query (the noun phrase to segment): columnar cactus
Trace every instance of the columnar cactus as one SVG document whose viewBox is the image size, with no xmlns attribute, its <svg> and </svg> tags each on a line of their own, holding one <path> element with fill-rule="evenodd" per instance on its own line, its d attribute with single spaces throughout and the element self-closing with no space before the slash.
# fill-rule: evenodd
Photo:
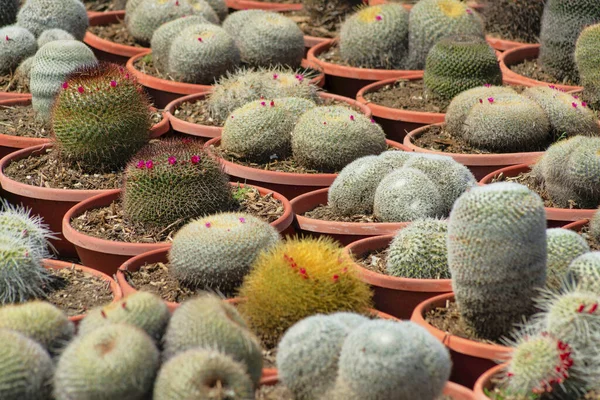
<svg viewBox="0 0 600 400">
<path fill-rule="evenodd" d="M 514 40 L 519 42 L 534 43 L 538 43 L 541 25 L 541 21 L 545 0 L 489 0 L 484 3 L 483 14 L 484 18 L 489 29 L 494 29 L 493 33 L 499 34 L 505 39 Z"/>
<path fill-rule="evenodd" d="M 3 40 L 0 40 L 0 73 L 5 74 L 15 70 L 23 60 L 35 54 L 37 50 L 37 44 L 35 38 L 31 32 L 24 28 L 16 26 L 9 26 L 0 28 L 0 36 Z"/>
<path fill-rule="evenodd" d="M 341 57 L 349 64 L 356 67 L 391 69 L 402 69 L 405 61 L 408 49 L 408 26 L 409 12 L 400 4 L 393 3 L 363 8 L 350 17 L 341 26 L 339 46 Z"/>
<path fill-rule="evenodd" d="M 151 39 L 150 46 L 152 50 L 152 61 L 154 66 L 160 70 L 166 70 L 168 63 L 171 46 L 175 37 L 179 35 L 185 28 L 192 26 L 204 24 L 209 22 L 203 17 L 199 15 L 193 15 L 179 18 L 165 23 L 156 29 L 153 34 Z"/>
<path fill-rule="evenodd" d="M 547 277 L 546 286 L 550 289 L 559 290 L 565 281 L 569 265 L 577 257 L 590 251 L 589 246 L 584 238 L 577 233 L 567 229 L 557 228 L 547 229 Z"/>
<path fill-rule="evenodd" d="M 37 43 L 39 48 L 52 41 L 59 40 L 76 40 L 74 36 L 70 33 L 62 29 L 56 28 L 52 28 L 42 32 L 37 39 Z"/>
<path fill-rule="evenodd" d="M 575 54 L 575 60 L 580 79 L 580 83 L 584 86 L 586 97 L 594 108 L 600 107 L 600 67 L 600 56 L 598 50 L 598 44 L 600 40 L 600 24 L 596 24 L 585 28 L 581 33 L 576 43 Z"/>
<path fill-rule="evenodd" d="M 591 292 L 600 295 L 600 252 L 594 252 L 596 251 L 583 254 L 572 261 L 568 268 L 567 276 L 568 280 L 576 286 L 578 290 L 582 291 Z"/>
<path fill-rule="evenodd" d="M 16 20 L 17 14 L 22 1 L 18 0 L 0 0 L 0 27 L 8 25 L 12 25 Z"/>
<path fill-rule="evenodd" d="M 438 97 L 449 100 L 463 91 L 487 84 L 496 85 L 502 85 L 502 75 L 494 49 L 482 38 L 478 36 L 452 36 L 440 40 L 432 48 L 428 54 L 423 78 L 426 90 Z"/>
<path fill-rule="evenodd" d="M 35 37 L 39 37 L 43 32 L 49 29 L 56 28 L 62 29 L 70 33 L 78 40 L 82 40 L 88 27 L 89 23 L 87 12 L 83 3 L 78 0 L 27 0 L 17 15 L 17 25 L 25 28 L 32 32 Z"/>
<path fill-rule="evenodd" d="M 544 205 L 540 197 L 523 185 L 507 182 L 502 182 L 473 188 L 462 195 L 456 202 L 451 212 L 448 227 L 448 261 L 457 304 L 463 317 L 474 329 L 476 334 L 483 338 L 494 340 L 506 334 L 512 326 L 534 311 L 532 297 L 536 289 L 544 286 L 546 278 L 546 225 Z"/>
<path fill-rule="evenodd" d="M 46 258 L 50 257 L 49 247 L 50 247 L 49 239 L 57 239 L 44 222 L 43 218 L 36 214 L 32 215 L 31 210 L 25 208 L 21 206 L 15 206 L 5 202 L 3 211 L 0 211 L 0 234 L 5 234 L 22 239 L 27 242 L 31 252 L 39 258 Z"/>
</svg>

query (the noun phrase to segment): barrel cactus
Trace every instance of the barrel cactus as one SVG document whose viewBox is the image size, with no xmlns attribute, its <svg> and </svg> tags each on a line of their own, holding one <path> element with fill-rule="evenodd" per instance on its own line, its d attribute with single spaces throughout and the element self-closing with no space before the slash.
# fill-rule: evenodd
<svg viewBox="0 0 600 400">
<path fill-rule="evenodd" d="M 577 70 L 579 74 L 581 86 L 584 86 L 586 98 L 594 108 L 600 108 L 600 70 L 597 65 L 600 65 L 600 57 L 598 51 L 598 44 L 600 40 L 600 24 L 596 24 L 585 28 L 581 33 L 576 43 L 575 52 L 575 58 Z"/>
<path fill-rule="evenodd" d="M 16 22 L 17 13 L 18 13 L 21 2 L 20 0 L 0 0 L 0 28 L 7 25 L 11 25 Z"/>
<path fill-rule="evenodd" d="M 594 214 L 589 223 L 589 230 L 588 234 L 594 241 L 599 242 L 600 242 L 600 210 L 599 210 L 594 213 Z"/>
<path fill-rule="evenodd" d="M 17 15 L 17 25 L 27 29 L 37 38 L 46 30 L 54 28 L 58 28 L 68 32 L 78 40 L 82 40 L 88 27 L 89 23 L 87 12 L 83 3 L 78 0 L 27 0 Z"/>
<path fill-rule="evenodd" d="M 237 11 L 229 15 L 223 22 L 222 27 L 234 38 L 238 37 L 242 29 L 247 25 L 255 18 L 259 16 L 267 15 L 267 11 L 256 9 L 251 9 L 249 10 L 243 10 Z"/>
<path fill-rule="evenodd" d="M 35 55 L 27 58 L 21 62 L 15 71 L 15 76 L 19 79 L 24 78 L 28 83 L 30 80 L 30 74 L 34 59 L 35 59 Z"/>
<path fill-rule="evenodd" d="M 51 245 L 48 240 L 56 238 L 45 223 L 42 217 L 36 214 L 32 214 L 31 210 L 21 206 L 16 206 L 6 202 L 2 211 L 0 211 L 0 234 L 4 234 L 22 239 L 27 242 L 31 252 L 39 258 L 48 258 L 51 256 L 50 251 Z"/>
<path fill-rule="evenodd" d="M 572 283 L 578 289 L 582 291 L 591 292 L 600 295 L 600 252 L 593 252 L 585 253 L 574 259 L 568 267 L 567 276 L 568 281 Z"/>
<path fill-rule="evenodd" d="M 16 69 L 23 60 L 35 54 L 37 50 L 37 44 L 35 38 L 31 32 L 24 28 L 16 26 L 9 26 L 0 28 L 0 36 L 3 40 L 0 40 L 0 73 L 7 74 Z"/>
<path fill-rule="evenodd" d="M 589 246 L 583 237 L 573 231 L 560 228 L 547 229 L 547 277 L 546 286 L 550 289 L 559 290 L 565 281 L 569 265 L 575 258 L 590 251 Z"/>
<path fill-rule="evenodd" d="M 52 41 L 59 40 L 76 40 L 72 34 L 62 29 L 57 28 L 54 28 L 43 31 L 37 39 L 37 43 L 39 48 Z"/>
</svg>

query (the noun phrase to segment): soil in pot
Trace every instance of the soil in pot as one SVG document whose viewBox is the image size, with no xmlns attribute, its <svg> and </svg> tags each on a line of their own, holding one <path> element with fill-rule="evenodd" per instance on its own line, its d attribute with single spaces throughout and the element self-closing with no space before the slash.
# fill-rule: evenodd
<svg viewBox="0 0 600 400">
<path fill-rule="evenodd" d="M 538 63 L 536 58 L 531 60 L 526 60 L 520 63 L 508 66 L 509 69 L 518 74 L 526 77 L 532 79 L 552 84 L 559 84 L 573 86 L 577 86 L 579 82 L 574 82 L 568 79 L 559 80 L 552 75 L 544 71 L 544 70 Z"/>
<path fill-rule="evenodd" d="M 295 400 L 292 394 L 287 388 L 287 387 L 280 383 L 271 386 L 265 385 L 261 386 L 256 392 L 256 400 Z"/>
<path fill-rule="evenodd" d="M 589 235 L 589 225 L 586 224 L 578 233 L 585 239 L 589 246 L 592 252 L 593 251 L 600 251 L 600 242 L 593 237 Z"/>
<path fill-rule="evenodd" d="M 334 42 L 328 50 L 321 53 L 316 56 L 321 61 L 347 67 L 354 67 L 343 60 L 341 57 L 338 43 Z M 384 71 L 383 69 L 380 70 Z"/>
<path fill-rule="evenodd" d="M 91 33 L 102 39 L 118 44 L 142 48 L 147 48 L 147 45 L 137 42 L 133 36 L 129 32 L 123 20 L 119 20 L 115 23 L 106 25 L 89 26 L 88 31 Z"/>
<path fill-rule="evenodd" d="M 29 78 L 21 74 L 13 73 L 6 74 L 0 74 L 0 92 L 25 93 L 30 93 L 29 84 Z"/>
<path fill-rule="evenodd" d="M 85 6 L 88 11 L 96 12 L 115 11 L 124 9 L 125 1 L 123 0 L 84 0 L 83 2 Z"/>
<path fill-rule="evenodd" d="M 48 138 L 50 135 L 50 125 L 42 122 L 36 118 L 36 114 L 32 106 L 21 106 L 23 105 L 8 106 L 0 105 L 0 134 L 23 137 L 34 138 Z"/>
<path fill-rule="evenodd" d="M 331 205 L 325 204 L 321 204 L 312 210 L 304 213 L 303 216 L 313 219 L 336 222 L 343 222 L 366 223 L 373 223 L 382 222 L 377 217 L 372 214 L 358 214 L 347 216 L 339 215 L 334 209 Z"/>
</svg>

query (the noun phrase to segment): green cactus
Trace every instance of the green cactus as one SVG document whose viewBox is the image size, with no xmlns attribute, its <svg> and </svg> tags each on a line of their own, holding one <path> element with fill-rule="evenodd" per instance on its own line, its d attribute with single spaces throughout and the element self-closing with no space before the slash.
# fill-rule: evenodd
<svg viewBox="0 0 600 400">
<path fill-rule="evenodd" d="M 408 58 L 406 64 L 407 69 L 419 70 L 424 68 L 429 51 L 439 40 L 449 36 L 460 35 L 471 35 L 484 38 L 484 26 L 480 16 L 463 2 L 459 0 L 420 0 L 411 10 L 409 17 L 409 45 Z"/>
<path fill-rule="evenodd" d="M 449 378 L 452 364 L 449 353 L 445 346 L 424 328 L 414 323 L 378 320 L 374 320 L 361 325 L 349 334 L 343 344 L 339 360 L 339 368 L 338 375 L 331 398 L 335 400 L 385 400 L 389 399 L 408 400 L 431 400 L 439 397 Z"/>
<path fill-rule="evenodd" d="M 600 295 L 600 252 L 594 252 L 585 253 L 574 259 L 568 267 L 567 276 L 568 281 L 572 282 L 580 291 L 591 292 Z"/>
<path fill-rule="evenodd" d="M 387 259 L 386 270 L 388 275 L 401 278 L 422 279 L 450 279 L 450 274 L 448 266 L 446 242 L 447 238 L 447 221 L 433 219 L 415 220 L 404 229 L 400 229 L 396 234 L 389 247 L 389 254 Z"/>
<path fill-rule="evenodd" d="M 259 73 L 262 80 L 262 88 L 264 98 L 279 98 L 292 97 L 310 100 L 319 103 L 321 100 L 318 92 L 319 88 L 309 80 L 310 76 L 307 76 L 303 73 L 298 73 L 291 69 L 278 67 L 273 67 L 266 69 L 260 69 L 256 72 Z"/>
<path fill-rule="evenodd" d="M 249 10 L 243 10 L 237 11 L 231 14 L 223 21 L 222 26 L 231 36 L 235 38 L 238 37 L 242 29 L 252 21 L 255 17 L 267 15 L 267 11 L 256 9 L 251 9 Z"/>
<path fill-rule="evenodd" d="M 559 228 L 547 229 L 547 275 L 546 286 L 550 289 L 559 290 L 565 280 L 569 265 L 575 258 L 590 251 L 590 249 L 585 239 L 575 232 L 570 230 Z"/>
<path fill-rule="evenodd" d="M 3 372 L 0 377 L 0 398 L 8 400 L 49 400 L 51 391 L 51 381 L 53 373 L 53 363 L 50 357 L 40 344 L 14 331 L 6 329 L 0 329 L 0 363 Z"/>
<path fill-rule="evenodd" d="M 40 48 L 46 44 L 52 41 L 59 40 L 76 40 L 72 34 L 62 29 L 56 28 L 43 31 L 40 35 L 37 40 L 38 47 Z"/>
<path fill-rule="evenodd" d="M 343 106 L 320 106 L 312 109 L 302 115 L 295 126 L 291 137 L 293 157 L 302 166 L 324 172 L 332 172 L 339 171 L 351 162 L 361 157 L 369 155 L 377 155 L 386 150 L 385 134 L 380 126 L 373 121 L 363 115 Z"/>
<path fill-rule="evenodd" d="M 440 98 L 450 100 L 460 93 L 485 84 L 502 85 L 502 75 L 495 52 L 485 39 L 478 36 L 465 36 L 461 35 L 444 38 L 438 41 L 432 48 L 428 54 L 423 79 L 427 91 Z"/>
<path fill-rule="evenodd" d="M 493 29 L 493 33 L 499 34 L 502 38 L 527 43 L 537 43 L 539 39 L 539 35 L 541 26 L 541 21 L 545 0 L 488 0 L 484 2 L 483 15 L 489 30 Z"/>
<path fill-rule="evenodd" d="M 208 5 L 213 9 L 219 18 L 220 22 L 222 22 L 227 18 L 228 14 L 228 8 L 226 2 L 223 0 L 205 0 Z"/>
<path fill-rule="evenodd" d="M 378 186 L 375 192 L 373 210 L 376 217 L 384 222 L 407 222 L 422 218 L 443 217 L 444 203 L 436 185 L 425 173 L 413 168 L 401 168 L 385 176 Z"/>
<path fill-rule="evenodd" d="M 201 348 L 217 350 L 232 357 L 236 361 L 244 365 L 254 385 L 258 385 L 262 372 L 262 349 L 259 341 L 249 329 L 235 307 L 212 295 L 204 295 L 185 302 L 174 312 L 164 337 L 164 345 L 163 358 L 167 360 L 187 350 L 194 348 Z"/>
<path fill-rule="evenodd" d="M 206 153 L 200 142 L 185 143 L 179 140 L 165 140 L 148 146 L 134 156 L 125 170 L 122 199 L 125 215 L 129 220 L 153 226 L 168 226 L 175 223 L 183 224 L 189 220 L 218 212 L 228 211 L 233 204 L 231 187 L 228 182 L 228 177 L 223 171 L 220 164 Z"/>
<path fill-rule="evenodd" d="M 78 0 L 27 0 L 21 8 L 17 16 L 17 25 L 27 29 L 37 38 L 45 31 L 54 28 L 58 28 L 68 32 L 74 36 L 76 40 L 82 40 L 85 34 L 89 24 L 87 12 L 82 2 Z"/>
<path fill-rule="evenodd" d="M 378 156 L 382 163 L 388 164 L 391 169 L 397 169 L 403 167 L 406 162 L 417 154 L 410 152 L 399 151 L 393 150 L 389 150 L 383 152 Z"/>
<path fill-rule="evenodd" d="M 128 0 L 126 1 L 125 10 L 125 22 L 127 25 L 129 17 L 129 16 L 133 15 L 134 10 L 136 9 L 143 0 Z"/>
<path fill-rule="evenodd" d="M 0 27 L 11 25 L 16 22 L 17 13 L 18 13 L 21 2 L 20 0 L 0 0 Z"/>
<path fill-rule="evenodd" d="M 62 311 L 48 302 L 36 301 L 13 305 L 6 305 L 0 308 L 0 328 L 10 329 L 19 333 L 35 341 L 41 345 L 52 355 L 58 354 L 63 347 L 69 342 L 74 335 L 75 331 L 74 325 Z"/>
<path fill-rule="evenodd" d="M 111 400 L 118 399 L 139 400 L 146 399 L 151 392 L 155 377 L 160 364 L 159 353 L 152 339 L 142 330 L 127 324 L 112 324 L 94 330 L 85 335 L 79 336 L 66 347 L 57 364 L 54 377 L 54 396 L 56 400 Z"/>
<path fill-rule="evenodd" d="M 5 234 L 22 239 L 26 242 L 33 253 L 39 258 L 49 258 L 50 254 L 49 249 L 51 245 L 48 240 L 57 238 L 49 229 L 42 217 L 36 214 L 32 215 L 31 210 L 21 206 L 15 206 L 5 201 L 4 208 L 0 213 L 0 234 Z"/>
<path fill-rule="evenodd" d="M 595 109 L 600 108 L 600 56 L 598 50 L 598 44 L 600 41 L 600 24 L 596 24 L 585 28 L 581 33 L 577 41 L 574 54 L 581 85 L 584 87 L 586 97 L 590 102 L 591 106 Z"/>
<path fill-rule="evenodd" d="M 169 273 L 181 283 L 195 289 L 211 289 L 218 290 L 224 293 L 230 293 L 240 285 L 260 251 L 267 250 L 276 244 L 280 239 L 277 230 L 263 220 L 245 213 L 224 213 L 210 216 L 190 222 L 178 231 L 173 239 L 172 246 L 169 252 Z"/>
<path fill-rule="evenodd" d="M 599 242 L 600 242 L 600 208 L 599 210 L 595 212 L 592 218 L 590 219 L 589 224 L 589 229 L 588 234 L 594 241 Z"/>
<path fill-rule="evenodd" d="M 363 8 L 345 20 L 341 27 L 339 43 L 340 56 L 347 63 L 355 67 L 389 69 L 402 69 L 408 52 L 408 28 L 409 12 L 400 4 L 391 4 L 377 5 Z"/>
<path fill-rule="evenodd" d="M 103 306 L 99 306 L 89 311 L 85 317 L 78 326 L 78 335 L 85 335 L 101 327 L 113 324 L 124 323 L 134 326 L 143 330 L 152 338 L 158 342 L 162 337 L 168 323 L 170 316 L 169 311 L 165 302 L 157 296 L 149 292 L 139 291 L 131 294 L 116 302 Z"/>
<path fill-rule="evenodd" d="M 495 340 L 508 332 L 513 325 L 534 311 L 532 297 L 536 289 L 544 286 L 546 278 L 546 218 L 543 202 L 540 197 L 523 185 L 509 182 L 502 182 L 473 188 L 462 195 L 456 202 L 450 215 L 448 226 L 448 260 L 456 301 L 462 316 L 474 329 L 475 333 L 482 338 Z"/>
<path fill-rule="evenodd" d="M 275 104 L 279 104 L 281 106 L 290 113 L 295 124 L 300 117 L 306 112 L 316 107 L 317 105 L 314 101 L 305 98 L 291 97 L 280 97 L 274 99 Z"/>
<path fill-rule="evenodd" d="M 92 66 L 97 64 L 96 58 L 91 49 L 81 42 L 72 40 L 59 40 L 48 43 L 38 50 L 34 58 L 30 73 L 30 88 L 32 95 L 32 105 L 38 117 L 45 121 L 49 121 L 55 101 L 55 99 L 68 75 L 79 68 L 85 66 Z"/>
<path fill-rule="evenodd" d="M 195 348 L 179 354 L 164 364 L 160 370 L 155 383 L 153 398 L 155 400 L 219 399 L 239 400 L 254 399 L 254 386 L 247 373 L 244 365 L 233 360 L 230 356 L 214 350 Z"/>
<path fill-rule="evenodd" d="M 8 26 L 0 28 L 0 36 L 3 40 L 0 40 L 0 74 L 7 74 L 16 69 L 23 60 L 35 54 L 37 50 L 37 44 L 34 36 L 26 29 L 16 26 Z"/>
<path fill-rule="evenodd" d="M 578 82 L 578 75 L 574 56 L 576 42 L 582 30 L 587 26 L 600 22 L 600 3 L 593 0 L 576 1 L 572 0 L 547 0 L 545 6 L 542 18 L 540 36 L 540 49 L 538 61 L 545 71 L 561 80 Z"/>
</svg>

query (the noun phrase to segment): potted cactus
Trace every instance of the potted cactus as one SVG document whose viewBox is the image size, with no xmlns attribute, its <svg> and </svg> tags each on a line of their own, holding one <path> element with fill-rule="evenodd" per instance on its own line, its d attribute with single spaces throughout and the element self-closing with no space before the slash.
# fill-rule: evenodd
<svg viewBox="0 0 600 400">
<path fill-rule="evenodd" d="M 25 97 L 29 90 L 27 75 L 19 65 L 36 54 L 38 47 L 35 37 L 30 31 L 25 28 L 14 25 L 10 26 L 0 27 L 0 33 L 4 39 L 0 43 L 0 101 L 15 98 L 20 98 Z"/>
<path fill-rule="evenodd" d="M 487 39 L 494 49 L 501 51 L 511 50 L 524 44 L 533 44 L 538 43 L 541 24 L 541 20 L 544 7 L 544 0 L 523 1 L 503 0 L 496 1 L 486 0 L 483 8 L 482 15 L 486 21 Z"/>
<path fill-rule="evenodd" d="M 598 68 L 597 41 L 600 34 L 600 24 L 596 24 L 585 28 L 581 33 L 576 44 L 575 55 L 576 66 L 579 73 L 580 79 L 583 89 L 580 93 L 570 92 L 578 95 L 588 103 L 589 107 L 596 111 L 600 110 L 600 99 L 599 95 L 600 83 L 600 71 Z"/>
</svg>

